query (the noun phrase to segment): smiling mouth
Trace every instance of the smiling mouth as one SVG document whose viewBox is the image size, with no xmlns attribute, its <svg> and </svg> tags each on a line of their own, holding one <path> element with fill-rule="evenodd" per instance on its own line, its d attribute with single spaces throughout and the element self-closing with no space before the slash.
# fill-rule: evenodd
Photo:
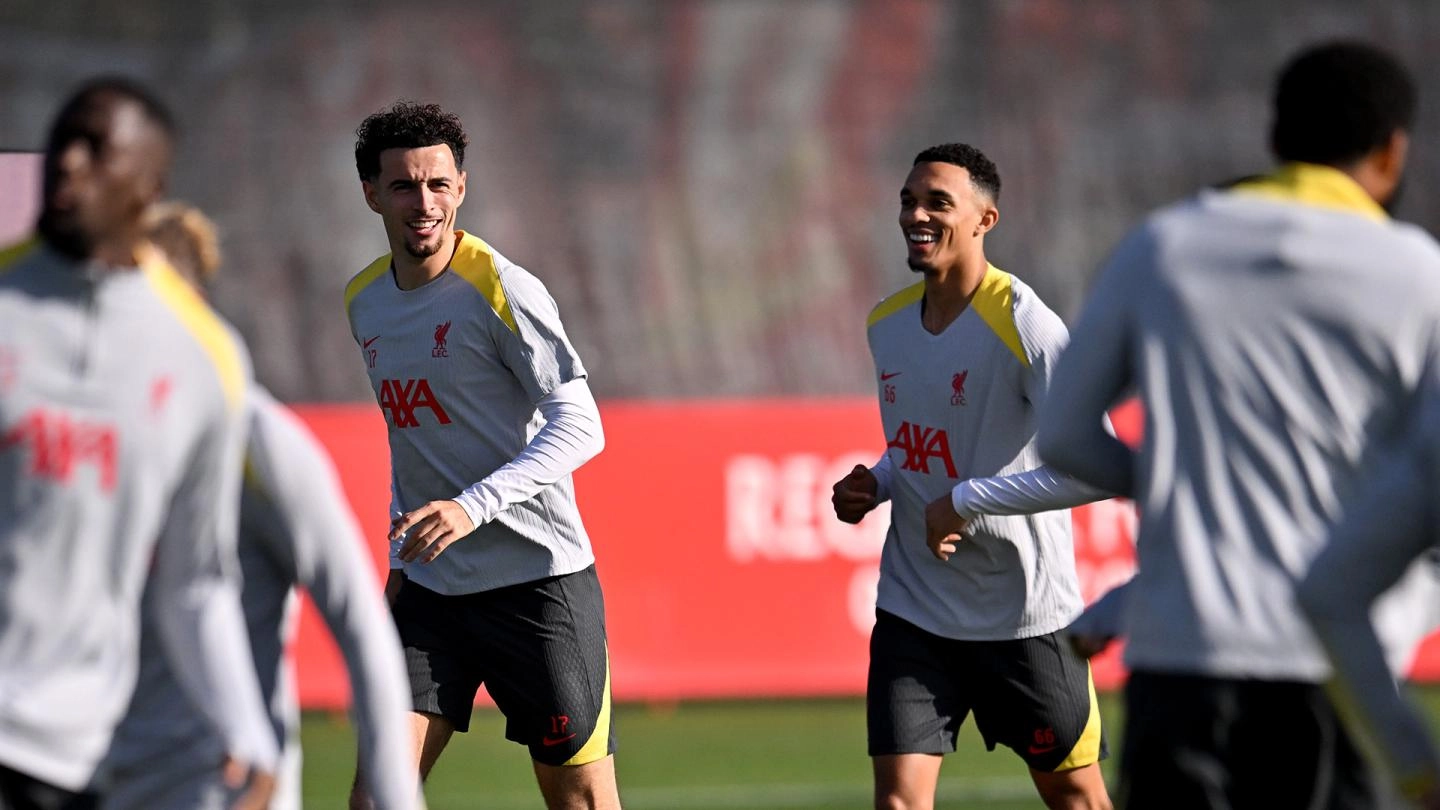
<svg viewBox="0 0 1440 810">
<path fill-rule="evenodd" d="M 407 223 L 407 227 L 420 236 L 429 236 L 434 235 L 438 231 L 441 221 L 438 217 L 433 219 L 428 219 L 412 220 Z"/>
<path fill-rule="evenodd" d="M 933 245 L 937 240 L 937 235 L 929 232 L 912 231 L 906 234 L 907 242 L 911 247 L 923 247 Z"/>
</svg>

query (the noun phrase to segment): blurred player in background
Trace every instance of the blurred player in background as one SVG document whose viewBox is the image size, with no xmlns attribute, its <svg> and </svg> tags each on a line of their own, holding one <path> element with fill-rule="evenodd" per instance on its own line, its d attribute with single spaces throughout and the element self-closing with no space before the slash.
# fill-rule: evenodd
<svg viewBox="0 0 1440 810">
<path fill-rule="evenodd" d="M 239 603 L 235 543 L 249 362 L 245 351 L 202 301 L 147 246 L 141 216 L 164 192 L 175 135 L 170 116 L 148 91 L 123 79 L 101 79 L 84 86 L 62 107 L 48 135 L 38 238 L 0 253 L 0 595 L 0 808 L 87 808 L 96 806 L 94 779 L 136 679 L 142 591 L 147 582 L 158 644 L 191 700 L 221 732 L 214 763 L 228 754 L 230 778 L 240 780 L 249 766 L 272 769 L 279 754 L 260 698 Z M 262 807 L 269 780 L 259 779 L 246 801 Z"/>
<path fill-rule="evenodd" d="M 466 196 L 465 135 L 458 119 L 434 105 L 399 103 L 366 119 L 357 132 L 356 161 L 366 201 L 382 220 L 391 250 L 351 280 L 344 297 L 350 325 L 388 427 L 392 474 L 391 580 L 387 585 L 411 677 L 415 750 L 423 779 L 454 732 L 467 730 L 477 691 L 482 682 L 506 718 L 506 738 L 528 746 L 545 803 L 551 808 L 617 807 L 604 609 L 591 546 L 576 505 L 571 474 L 604 446 L 600 420 L 582 365 L 542 282 L 473 235 L 455 229 L 456 212 Z"/>
<path fill-rule="evenodd" d="M 304 586 L 336 640 L 350 674 L 363 770 L 377 807 L 405 810 L 418 806 L 418 784 L 413 770 L 381 765 L 409 759 L 408 690 L 398 639 L 365 551 L 364 541 L 329 456 L 307 428 L 256 384 L 247 401 L 250 424 L 241 496 L 239 553 L 243 580 L 241 599 L 250 633 L 250 644 L 282 761 L 271 809 L 292 810 L 301 806 L 299 719 L 291 668 L 283 651 L 294 630 L 299 599 L 294 586 Z M 215 763 L 223 745 L 200 711 L 188 705 L 167 660 L 158 653 L 153 622 L 143 627 L 141 671 L 136 691 L 107 761 L 114 770 L 102 807 L 106 810 L 222 810 L 234 801 Z M 148 237 L 191 285 L 203 294 L 219 267 L 220 257 L 213 224 L 196 208 L 173 202 L 154 206 L 147 217 Z"/>
<path fill-rule="evenodd" d="M 893 500 L 892 523 L 884 545 L 867 691 L 869 751 L 874 760 L 876 808 L 931 808 L 944 753 L 953 752 L 959 727 L 970 712 L 990 748 L 1003 743 L 1025 760 L 1041 798 L 1053 808 L 1108 808 L 1110 804 L 1098 763 L 1106 753 L 1089 665 L 1055 635 L 1081 612 L 1068 508 L 1110 496 L 1042 466 L 1032 446 L 1036 409 L 1045 397 L 1051 370 L 1068 337 L 1063 323 L 1021 280 L 987 263 L 983 238 L 998 222 L 999 175 L 992 161 L 968 144 L 946 144 L 919 153 L 901 191 L 900 225 L 908 246 L 908 264 L 925 279 L 881 302 L 868 317 L 868 336 L 878 378 L 880 410 L 889 448 L 871 470 L 859 465 L 833 488 L 838 519 L 854 524 L 883 500 Z"/>
<path fill-rule="evenodd" d="M 1365 44 L 1339 42 L 1308 49 L 1287 64 L 1276 87 L 1271 145 L 1281 165 L 1271 173 L 1158 210 L 1124 240 L 1103 270 L 1055 375 L 1038 434 L 1042 455 L 1054 465 L 1113 492 L 1134 493 L 1139 507 L 1138 568 L 1126 601 L 1127 720 L 1118 797 L 1124 806 L 1169 808 L 1265 806 L 1276 795 L 1298 807 L 1370 807 L 1377 788 L 1321 689 L 1330 667 L 1295 603 L 1295 584 L 1320 551 L 1327 524 L 1339 516 L 1344 497 L 1358 482 L 1363 454 L 1404 425 L 1424 370 L 1440 347 L 1440 252 L 1423 230 L 1391 221 L 1384 210 L 1399 189 L 1416 102 L 1413 80 L 1391 56 Z M 1100 427 L 1107 407 L 1136 386 L 1148 412 L 1142 447 L 1136 455 Z"/>
</svg>

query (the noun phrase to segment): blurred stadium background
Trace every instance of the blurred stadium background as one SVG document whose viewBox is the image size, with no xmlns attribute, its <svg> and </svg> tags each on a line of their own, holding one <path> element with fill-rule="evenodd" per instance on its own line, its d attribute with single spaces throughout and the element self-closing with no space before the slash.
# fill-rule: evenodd
<svg viewBox="0 0 1440 810">
<path fill-rule="evenodd" d="M 1265 168 L 1267 85 L 1285 56 L 1304 43 L 1344 34 L 1390 46 L 1414 68 L 1423 98 L 1410 183 L 1397 214 L 1434 232 L 1439 224 L 1440 62 L 1440 2 L 1041 0 L 951 3 L 916 0 L 702 0 L 382 3 L 375 0 L 126 0 L 4 0 L 0 12 L 0 149 L 17 153 L 0 159 L 0 236 L 18 236 L 34 217 L 35 152 L 59 100 L 86 76 L 117 71 L 148 81 L 178 111 L 184 135 L 173 193 L 206 209 L 220 223 L 227 262 L 215 299 L 250 342 L 259 379 L 302 412 L 336 454 L 356 509 L 381 546 L 387 479 L 383 432 L 339 304 L 345 280 L 386 248 L 378 222 L 362 201 L 352 162 L 353 130 L 364 116 L 398 98 L 436 101 L 459 114 L 470 131 L 470 192 L 459 221 L 547 282 L 585 359 L 605 416 L 610 448 L 580 474 L 579 489 L 609 598 L 622 751 L 617 763 L 631 808 L 867 807 L 868 785 L 860 694 L 883 514 L 854 530 L 827 518 L 829 482 L 882 447 L 861 320 L 875 300 L 910 281 L 895 223 L 897 189 L 915 151 L 953 139 L 977 144 L 998 162 L 1004 183 L 1001 224 L 987 245 L 992 261 L 1026 279 L 1063 317 L 1072 318 L 1104 253 L 1141 212 L 1201 187 Z M 530 807 L 536 802 L 523 750 L 500 740 L 499 720 L 485 708 L 477 731 L 440 764 L 432 790 L 432 808 Z M 942 807 L 1034 807 L 1020 762 L 968 739 L 947 769 Z M 1088 597 L 1129 572 L 1129 507 L 1110 503 L 1077 513 L 1077 556 Z M 314 807 L 338 806 L 352 765 L 344 720 L 319 712 L 306 720 L 307 790 Z M 333 654 L 308 620 L 296 649 L 307 706 L 334 711 L 347 697 Z M 1426 651 L 1417 675 L 1440 675 L 1440 655 Z M 1121 677 L 1112 655 L 1098 669 L 1106 685 Z"/>
</svg>

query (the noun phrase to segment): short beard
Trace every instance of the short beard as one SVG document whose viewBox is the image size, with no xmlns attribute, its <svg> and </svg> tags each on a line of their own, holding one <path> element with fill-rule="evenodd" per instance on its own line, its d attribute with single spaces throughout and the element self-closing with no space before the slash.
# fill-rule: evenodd
<svg viewBox="0 0 1440 810">
<path fill-rule="evenodd" d="M 439 251 L 443 240 L 437 240 L 436 243 L 416 245 L 407 241 L 405 245 L 406 251 L 413 257 L 419 259 L 424 259 L 434 255 Z"/>
</svg>

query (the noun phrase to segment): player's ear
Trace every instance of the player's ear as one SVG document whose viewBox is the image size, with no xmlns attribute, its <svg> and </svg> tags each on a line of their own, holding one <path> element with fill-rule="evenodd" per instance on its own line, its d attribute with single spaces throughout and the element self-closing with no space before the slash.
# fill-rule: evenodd
<svg viewBox="0 0 1440 810">
<path fill-rule="evenodd" d="M 466 189 L 467 174 L 463 169 L 458 172 L 457 184 L 456 205 L 463 203 L 465 197 Z"/>
<path fill-rule="evenodd" d="M 368 207 L 373 211 L 377 213 L 381 213 L 378 199 L 377 190 L 372 182 L 366 180 L 362 180 L 362 188 Z"/>
<path fill-rule="evenodd" d="M 982 235 L 993 229 L 998 222 L 998 209 L 992 204 L 986 204 L 982 210 L 980 219 L 975 229 L 973 236 L 977 237 Z"/>
</svg>

